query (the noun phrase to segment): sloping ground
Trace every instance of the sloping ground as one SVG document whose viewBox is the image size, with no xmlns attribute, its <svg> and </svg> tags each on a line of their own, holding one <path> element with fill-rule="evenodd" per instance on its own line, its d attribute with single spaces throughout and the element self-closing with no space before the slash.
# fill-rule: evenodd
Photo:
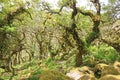
<svg viewBox="0 0 120 80">
<path fill-rule="evenodd" d="M 30 64 L 28 63 L 27 63 L 21 66 L 20 67 L 11 80 L 120 80 L 120 62 L 117 61 L 113 64 L 109 64 L 109 65 L 102 63 L 96 64 L 96 66 L 95 67 L 81 66 L 83 67 L 73 68 L 66 73 L 66 75 L 57 69 L 54 68 L 52 69 L 49 68 L 43 63 L 39 65 L 40 64 L 36 64 L 40 61 L 36 62 L 38 61 L 35 62 Z M 0 80 L 9 80 L 12 74 L 10 72 L 6 72 L 0 74 Z M 1 70 L 1 72 L 4 72 L 4 71 L 5 70 Z M 29 65 L 29 67 L 24 67 L 28 65 Z"/>
</svg>

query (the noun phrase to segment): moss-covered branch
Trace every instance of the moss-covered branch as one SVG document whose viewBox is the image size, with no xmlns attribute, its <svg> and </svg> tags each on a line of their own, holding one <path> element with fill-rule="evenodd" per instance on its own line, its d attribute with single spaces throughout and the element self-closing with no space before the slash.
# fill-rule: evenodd
<svg viewBox="0 0 120 80">
<path fill-rule="evenodd" d="M 91 18 L 95 15 L 89 10 L 87 10 L 85 11 L 79 8 L 77 8 L 78 12 L 86 16 L 90 16 Z"/>
<path fill-rule="evenodd" d="M 100 22 L 101 20 L 100 19 L 101 17 L 100 16 L 101 6 L 99 0 L 93 0 L 91 1 L 95 7 L 97 12 L 95 13 L 97 14 L 95 14 L 90 11 L 85 11 L 78 8 L 78 12 L 86 16 L 90 16 L 91 20 L 92 18 L 93 25 L 92 32 L 87 36 L 86 41 L 88 45 L 89 46 L 95 39 L 99 37 L 99 32 L 100 32 L 99 28 Z"/>
<path fill-rule="evenodd" d="M 104 39 L 102 39 L 102 41 L 110 46 L 112 46 L 116 51 L 120 53 L 120 45 L 117 43 L 113 43 Z"/>
<path fill-rule="evenodd" d="M 29 14 L 30 16 L 30 18 L 32 18 L 30 13 L 23 7 L 25 6 L 21 6 L 15 10 L 10 12 L 7 14 L 6 13 L 6 17 L 0 22 L 0 27 L 4 27 L 4 26 L 12 24 L 14 19 L 15 19 L 15 17 L 25 12 Z"/>
</svg>

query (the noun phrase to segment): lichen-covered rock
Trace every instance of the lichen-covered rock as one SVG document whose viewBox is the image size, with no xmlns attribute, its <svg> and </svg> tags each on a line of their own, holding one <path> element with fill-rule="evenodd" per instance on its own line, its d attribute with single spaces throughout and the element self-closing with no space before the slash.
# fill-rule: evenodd
<svg viewBox="0 0 120 80">
<path fill-rule="evenodd" d="M 30 73 L 22 75 L 20 75 L 20 79 L 18 80 L 29 80 Z"/>
<path fill-rule="evenodd" d="M 59 72 L 54 70 L 48 70 L 46 71 L 45 71 L 40 75 L 39 80 L 74 80 L 70 78 Z"/>
<path fill-rule="evenodd" d="M 120 80 L 120 75 L 106 75 L 102 77 L 98 80 Z"/>
<path fill-rule="evenodd" d="M 114 68 L 118 70 L 120 74 L 120 62 L 116 61 L 115 61 L 114 65 L 113 63 Z"/>
<path fill-rule="evenodd" d="M 88 75 L 84 75 L 79 79 L 82 80 L 97 80 L 94 76 L 90 75 L 86 74 Z"/>
<path fill-rule="evenodd" d="M 114 66 L 110 65 L 103 64 L 101 63 L 102 64 L 97 64 L 94 69 L 95 73 L 96 76 L 98 70 L 99 71 L 101 71 L 101 75 L 99 76 L 109 75 L 107 74 L 119 75 L 120 73 Z M 99 73 L 100 72 L 98 72 L 98 73 Z"/>
<path fill-rule="evenodd" d="M 70 72 L 66 74 L 67 76 L 74 79 L 75 80 L 79 80 L 82 75 L 85 75 L 79 71 L 79 68 L 75 68 L 75 69 L 70 70 Z"/>
<path fill-rule="evenodd" d="M 93 76 L 94 76 L 94 74 L 90 67 L 84 66 L 80 68 L 80 71 L 84 73 L 85 74 L 89 74 Z"/>
<path fill-rule="evenodd" d="M 71 78 L 75 79 L 73 80 L 95 80 L 94 73 L 91 71 L 89 67 L 85 66 L 84 66 L 80 68 L 75 68 L 71 70 L 70 71 L 70 72 L 65 75 L 69 76 Z M 93 78 L 94 78 L 94 79 L 93 79 Z"/>
</svg>

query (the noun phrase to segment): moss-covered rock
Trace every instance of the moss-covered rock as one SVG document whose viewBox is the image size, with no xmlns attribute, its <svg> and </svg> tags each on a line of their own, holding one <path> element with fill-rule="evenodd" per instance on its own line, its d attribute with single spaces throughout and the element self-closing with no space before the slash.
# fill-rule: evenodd
<svg viewBox="0 0 120 80">
<path fill-rule="evenodd" d="M 106 75 L 102 77 L 98 80 L 120 80 L 120 75 Z"/>
<path fill-rule="evenodd" d="M 116 70 L 119 71 L 120 74 L 120 62 L 116 61 L 115 62 L 113 65 Z"/>
<path fill-rule="evenodd" d="M 101 72 L 100 77 L 103 76 L 110 74 L 117 75 L 119 75 L 120 73 L 114 66 L 110 65 L 108 65 L 101 63 L 102 64 L 97 64 L 94 69 L 95 70 L 95 74 L 99 73 L 100 70 Z"/>
<path fill-rule="evenodd" d="M 71 70 L 70 71 L 70 72 L 65 75 L 69 76 L 71 78 L 73 78 L 75 80 L 96 80 L 96 77 L 95 79 L 94 74 L 89 67 L 85 66 L 84 66 L 80 68 L 78 67 L 79 68 L 74 68 Z"/>
<path fill-rule="evenodd" d="M 84 75 L 79 79 L 82 80 L 97 80 L 94 76 L 87 74 L 88 75 Z"/>
<path fill-rule="evenodd" d="M 59 72 L 54 70 L 48 70 L 46 71 L 45 71 L 40 75 L 39 80 L 74 80 L 70 78 Z"/>
</svg>

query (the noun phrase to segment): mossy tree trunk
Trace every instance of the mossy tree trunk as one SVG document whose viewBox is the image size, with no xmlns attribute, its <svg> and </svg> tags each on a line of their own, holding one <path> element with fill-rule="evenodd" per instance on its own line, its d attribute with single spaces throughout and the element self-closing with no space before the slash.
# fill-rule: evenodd
<svg viewBox="0 0 120 80">
<path fill-rule="evenodd" d="M 24 38 L 20 40 L 21 41 L 17 43 L 19 44 L 16 44 L 15 48 L 10 51 L 8 49 L 10 45 L 8 44 L 9 40 L 8 33 L 10 36 L 10 34 L 3 30 L 1 32 L 0 30 L 0 39 L 4 42 L 0 42 L 0 50 L 3 50 L 1 51 L 0 51 L 0 55 L 2 55 L 1 59 L 2 58 L 4 58 L 5 51 L 6 52 L 8 57 L 5 57 L 4 61 L 5 59 L 6 61 L 6 65 L 5 65 L 7 70 L 10 71 L 10 63 L 13 55 L 17 54 L 16 53 L 21 51 L 22 49 L 23 51 L 23 46 L 22 48 L 23 44 L 21 44 L 21 43 L 25 37 L 24 35 Z M 17 8 L 17 9 L 6 14 L 5 18 L 1 21 L 0 22 L 0 28 L 2 29 L 3 28 L 4 29 L 5 26 L 8 26 L 13 27 L 11 25 L 13 22 L 15 18 L 16 20 L 16 16 L 17 16 L 25 12 L 27 12 L 25 8 L 24 10 L 24 6 L 21 6 Z M 19 40 L 19 38 L 15 36 L 15 38 L 18 38 Z"/>
<path fill-rule="evenodd" d="M 82 53 L 86 54 L 87 52 L 85 48 L 85 46 L 86 46 L 82 40 L 79 36 L 77 31 L 76 28 L 77 27 L 75 18 L 78 13 L 80 13 L 85 16 L 89 16 L 92 20 L 93 24 L 93 28 L 91 33 L 90 33 L 86 39 L 86 42 L 88 46 L 86 47 L 89 47 L 92 42 L 97 38 L 99 37 L 99 31 L 100 33 L 99 29 L 100 21 L 100 16 L 101 6 L 99 0 L 93 0 L 91 1 L 95 7 L 96 9 L 96 14 L 95 14 L 90 11 L 86 11 L 82 10 L 77 7 L 76 6 L 76 2 L 78 1 L 74 0 L 70 0 L 63 4 L 58 12 L 56 12 L 52 10 L 49 9 L 51 8 L 47 5 L 45 5 L 49 8 L 45 9 L 47 8 L 44 9 L 48 11 L 52 14 L 50 15 L 56 14 L 60 15 L 61 10 L 62 12 L 63 7 L 69 6 L 72 10 L 71 19 L 72 23 L 71 21 L 71 26 L 69 27 L 67 27 L 62 24 L 58 23 L 58 25 L 64 27 L 64 29 L 70 33 L 68 34 L 71 34 L 75 42 L 77 48 L 76 59 L 76 65 L 74 65 L 78 67 L 83 63 L 82 58 L 83 54 Z"/>
</svg>

